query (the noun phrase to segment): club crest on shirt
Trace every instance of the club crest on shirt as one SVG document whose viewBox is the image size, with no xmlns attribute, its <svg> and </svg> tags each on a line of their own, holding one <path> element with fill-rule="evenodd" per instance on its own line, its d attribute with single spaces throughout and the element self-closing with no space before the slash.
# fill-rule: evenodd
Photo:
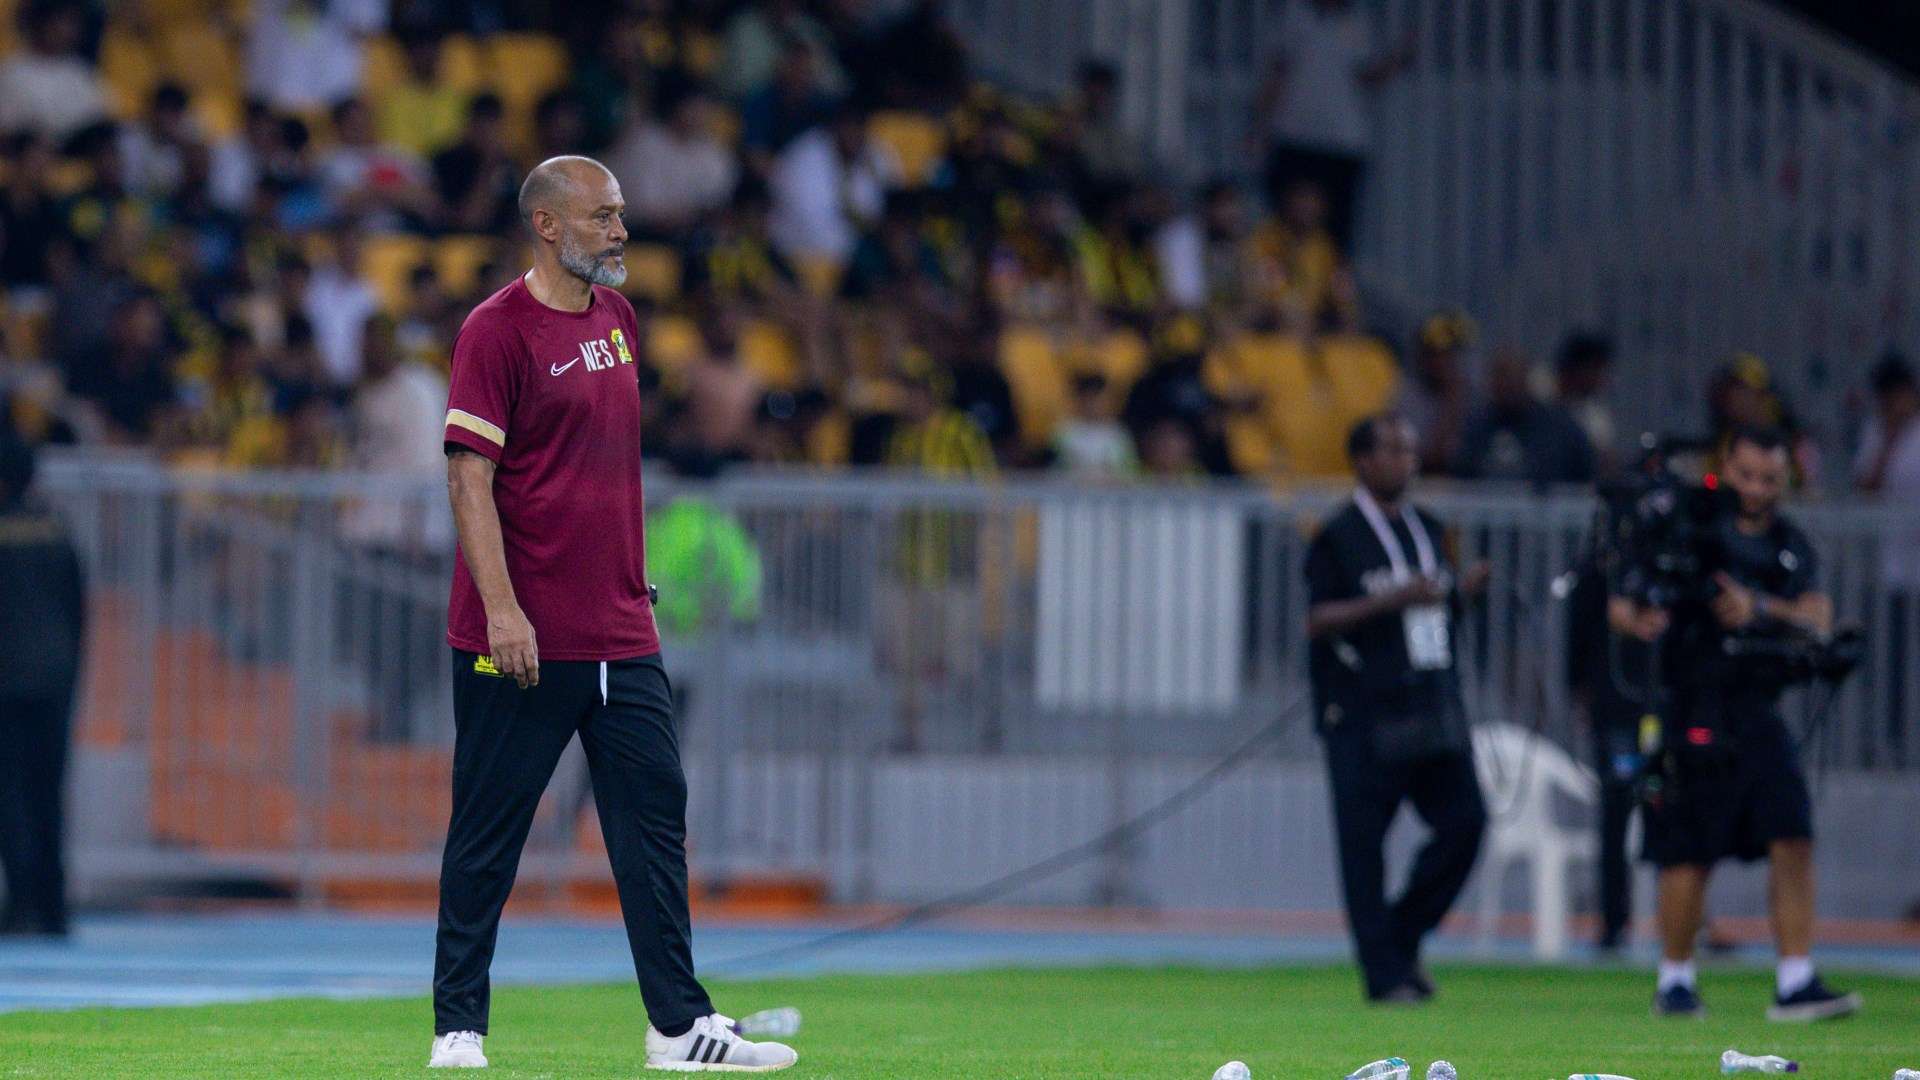
<svg viewBox="0 0 1920 1080">
<path fill-rule="evenodd" d="M 621 328 L 613 328 L 610 335 L 612 343 L 622 364 L 630 364 L 634 362 Z"/>
</svg>

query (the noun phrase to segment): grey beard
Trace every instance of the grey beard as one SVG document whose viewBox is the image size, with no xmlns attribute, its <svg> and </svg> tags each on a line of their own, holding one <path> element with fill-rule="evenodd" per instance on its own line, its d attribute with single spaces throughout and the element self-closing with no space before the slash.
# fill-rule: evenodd
<svg viewBox="0 0 1920 1080">
<path fill-rule="evenodd" d="M 627 279 L 627 271 L 624 266 L 609 267 L 599 259 L 575 248 L 563 241 L 560 247 L 559 260 L 562 267 L 574 275 L 593 284 L 611 287 L 620 287 Z"/>
</svg>

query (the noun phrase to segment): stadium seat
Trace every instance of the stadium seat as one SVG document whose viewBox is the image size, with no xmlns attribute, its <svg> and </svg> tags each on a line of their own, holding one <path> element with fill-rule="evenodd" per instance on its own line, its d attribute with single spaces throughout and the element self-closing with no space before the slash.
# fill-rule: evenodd
<svg viewBox="0 0 1920 1080">
<path fill-rule="evenodd" d="M 508 105 L 530 105 L 543 95 L 563 84 L 567 78 L 568 61 L 565 49 L 558 39 L 548 35 L 528 33 L 501 33 L 490 36 L 486 43 L 486 58 L 489 84 Z"/>
<path fill-rule="evenodd" d="M 1480 860 L 1479 934 L 1482 945 L 1489 945 L 1502 903 L 1502 886 L 1507 868 L 1524 861 L 1530 869 L 1533 955 L 1538 959 L 1560 959 L 1566 954 L 1570 905 L 1567 876 L 1577 862 L 1590 862 L 1597 857 L 1597 841 L 1593 828 L 1562 826 L 1555 812 L 1555 803 L 1570 801 L 1583 807 L 1598 808 L 1599 783 L 1592 771 L 1574 760 L 1558 745 L 1513 723 L 1489 723 L 1473 728 L 1474 759 L 1491 808 L 1489 827 Z"/>
<path fill-rule="evenodd" d="M 110 110 L 115 118 L 125 120 L 140 116 L 146 111 L 152 91 L 159 79 L 159 62 L 146 42 L 123 30 L 109 29 L 101 41 L 100 69 Z"/>
<path fill-rule="evenodd" d="M 476 92 L 486 81 L 487 59 L 481 48 L 471 37 L 456 34 L 448 36 L 441 41 L 437 75 L 438 82 L 462 92 Z"/>
<path fill-rule="evenodd" d="M 242 101 L 238 95 L 229 91 L 208 89 L 195 94 L 192 99 L 192 110 L 195 118 L 209 139 L 219 141 L 238 133 L 243 120 L 244 108 Z"/>
<path fill-rule="evenodd" d="M 401 47 L 392 36 L 369 37 L 363 42 L 362 95 L 376 108 L 385 101 L 387 94 L 406 82 L 407 72 L 404 53 Z"/>
<path fill-rule="evenodd" d="M 626 289 L 629 294 L 647 297 L 659 303 L 669 303 L 680 294 L 682 267 L 679 253 L 670 246 L 659 244 L 633 243 L 626 248 L 626 263 L 629 275 Z"/>
<path fill-rule="evenodd" d="M 874 114 L 869 120 L 868 131 L 869 137 L 889 148 L 901 167 L 904 185 L 911 188 L 924 186 L 930 181 L 947 148 L 947 133 L 937 120 L 922 113 L 903 110 L 890 110 Z"/>
<path fill-rule="evenodd" d="M 1053 342 L 1045 331 L 1033 326 L 1009 327 L 1001 336 L 999 361 L 1002 373 L 1008 382 L 1018 417 L 1022 440 L 1031 448 L 1045 446 L 1068 409 L 1068 383 Z"/>
<path fill-rule="evenodd" d="M 647 354 L 650 362 L 666 376 L 676 376 L 702 355 L 704 346 L 699 328 L 692 319 L 679 315 L 655 315 L 647 324 Z"/>
<path fill-rule="evenodd" d="M 215 89 L 230 92 L 238 91 L 243 65 L 232 41 L 213 23 L 196 20 L 171 24 L 160 34 L 159 55 L 166 77 L 196 91 Z"/>
<path fill-rule="evenodd" d="M 361 243 L 360 273 L 371 283 L 384 309 L 396 313 L 405 305 L 409 276 L 413 269 L 429 256 L 428 242 L 421 237 L 403 234 L 368 235 Z"/>
<path fill-rule="evenodd" d="M 837 294 L 844 269 L 843 264 L 830 256 L 800 254 L 793 258 L 794 269 L 803 286 L 817 296 L 829 299 Z"/>
<path fill-rule="evenodd" d="M 1387 407 L 1398 391 L 1399 368 L 1389 351 L 1377 338 L 1357 333 L 1325 336 L 1319 342 L 1323 365 L 1343 415 L 1354 421 Z"/>
<path fill-rule="evenodd" d="M 741 363 L 757 375 L 770 389 L 795 390 L 802 384 L 804 375 L 800 350 L 785 327 L 767 319 L 750 319 L 741 326 L 737 346 Z"/>
<path fill-rule="evenodd" d="M 480 268 L 493 253 L 495 242 L 492 237 L 484 235 L 455 235 L 441 238 L 434 243 L 432 261 L 438 278 L 443 288 L 451 295 L 463 295 L 474 286 Z"/>
</svg>

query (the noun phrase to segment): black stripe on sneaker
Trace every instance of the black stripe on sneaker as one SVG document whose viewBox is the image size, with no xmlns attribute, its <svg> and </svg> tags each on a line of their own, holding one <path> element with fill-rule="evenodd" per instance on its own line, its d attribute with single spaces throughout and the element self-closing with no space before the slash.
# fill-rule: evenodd
<svg viewBox="0 0 1920 1080">
<path fill-rule="evenodd" d="M 696 1060 L 701 1052 L 705 1039 L 705 1035 L 697 1035 L 686 1058 L 690 1062 Z"/>
<path fill-rule="evenodd" d="M 719 1042 L 719 1050 L 712 1059 L 712 1063 L 723 1063 L 725 1060 L 731 1048 L 735 1043 L 731 1040 Z"/>
<path fill-rule="evenodd" d="M 703 1053 L 701 1059 L 703 1063 L 711 1063 L 715 1058 L 717 1053 L 723 1045 L 719 1039 L 714 1039 L 709 1041 L 705 1051 Z"/>
</svg>

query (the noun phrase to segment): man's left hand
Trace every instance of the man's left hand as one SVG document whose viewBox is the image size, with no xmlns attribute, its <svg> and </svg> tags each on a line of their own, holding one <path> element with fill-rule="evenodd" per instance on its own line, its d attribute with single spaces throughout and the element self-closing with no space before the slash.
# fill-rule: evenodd
<svg viewBox="0 0 1920 1080">
<path fill-rule="evenodd" d="M 1458 585 L 1461 595 L 1468 598 L 1477 597 L 1485 591 L 1491 577 L 1491 567 L 1488 562 L 1482 561 L 1469 566 L 1461 573 Z"/>
<path fill-rule="evenodd" d="M 1714 580 L 1719 590 L 1710 603 L 1711 610 L 1723 627 L 1730 630 L 1740 629 L 1751 623 L 1758 613 L 1758 598 L 1755 591 L 1740 584 L 1723 571 L 1714 574 Z"/>
</svg>

